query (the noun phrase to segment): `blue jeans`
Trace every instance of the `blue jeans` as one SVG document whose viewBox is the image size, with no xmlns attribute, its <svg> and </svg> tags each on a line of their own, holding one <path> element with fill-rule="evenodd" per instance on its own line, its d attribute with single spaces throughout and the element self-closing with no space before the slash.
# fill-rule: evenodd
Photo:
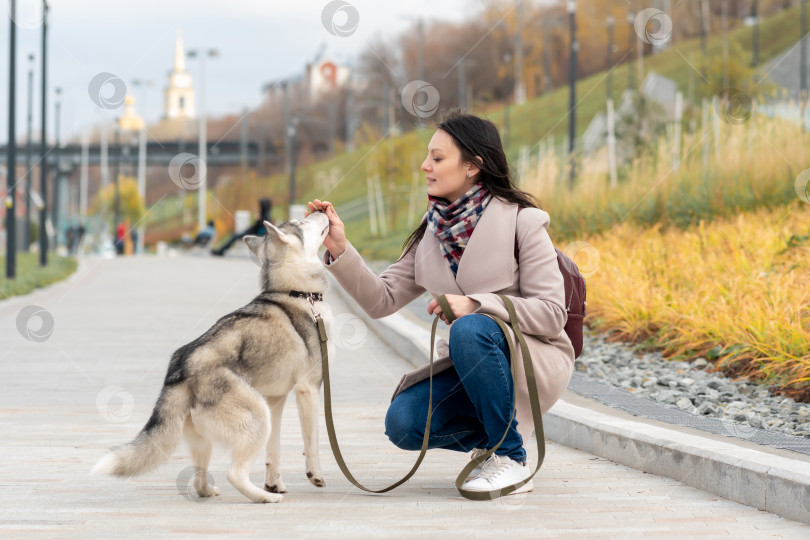
<svg viewBox="0 0 810 540">
<path fill-rule="evenodd" d="M 475 448 L 492 449 L 504 435 L 514 407 L 514 384 L 511 372 L 508 345 L 504 334 L 493 320 L 481 314 L 470 314 L 457 319 L 450 328 L 449 351 L 454 367 L 433 376 L 432 417 L 428 448 L 441 448 L 463 452 L 468 452 Z M 385 421 L 385 433 L 397 447 L 408 450 L 421 450 L 427 416 L 429 380 L 424 380 L 400 393 L 389 406 Z M 526 460 L 522 437 L 516 429 L 517 421 L 515 417 L 510 425 L 507 435 L 495 454 L 509 457 L 520 463 Z"/>
</svg>

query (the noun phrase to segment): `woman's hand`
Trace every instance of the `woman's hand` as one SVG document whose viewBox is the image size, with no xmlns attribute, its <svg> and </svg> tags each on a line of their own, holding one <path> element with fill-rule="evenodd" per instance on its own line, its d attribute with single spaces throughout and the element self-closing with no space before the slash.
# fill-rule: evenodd
<svg viewBox="0 0 810 540">
<path fill-rule="evenodd" d="M 471 313 L 480 307 L 481 303 L 466 296 L 447 294 L 445 296 L 450 307 L 453 313 L 458 318 Z M 433 298 L 428 305 L 428 313 L 431 315 L 440 315 L 441 320 L 446 324 L 450 324 L 441 309 L 437 300 Z"/>
<path fill-rule="evenodd" d="M 309 211 L 304 213 L 307 216 L 314 211 L 323 211 L 329 219 L 330 227 L 328 235 L 324 240 L 324 245 L 330 253 L 333 259 L 337 259 L 345 251 L 347 243 L 345 233 L 345 228 L 343 224 L 331 203 L 327 201 L 321 201 L 316 199 L 312 202 L 307 202 Z"/>
</svg>

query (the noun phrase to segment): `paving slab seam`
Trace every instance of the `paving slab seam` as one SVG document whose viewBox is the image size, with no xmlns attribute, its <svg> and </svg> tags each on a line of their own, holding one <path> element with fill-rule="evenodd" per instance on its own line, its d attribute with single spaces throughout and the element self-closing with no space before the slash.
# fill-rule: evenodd
<svg viewBox="0 0 810 540">
<path fill-rule="evenodd" d="M 628 420 L 569 403 L 562 399 L 544 415 L 545 438 L 645 472 L 670 478 L 736 502 L 801 522 L 810 523 L 810 463 L 805 461 L 686 433 L 638 421 Z M 423 323 L 399 312 L 376 320 L 369 317 L 332 278 L 331 290 L 341 296 L 367 326 L 404 359 L 405 370 L 425 364 L 430 352 L 430 333 Z"/>
</svg>

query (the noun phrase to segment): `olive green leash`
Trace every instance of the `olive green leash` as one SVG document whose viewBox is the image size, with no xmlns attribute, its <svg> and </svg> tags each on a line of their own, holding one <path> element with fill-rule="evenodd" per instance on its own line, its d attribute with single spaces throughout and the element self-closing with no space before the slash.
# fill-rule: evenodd
<svg viewBox="0 0 810 540">
<path fill-rule="evenodd" d="M 504 440 L 515 418 L 516 408 L 513 409 L 507 430 L 497 445 L 483 454 L 471 460 L 458 475 L 455 484 L 460 494 L 467 499 L 476 500 L 490 500 L 509 494 L 528 483 L 539 470 L 545 457 L 545 442 L 535 374 L 529 350 L 519 326 L 514 306 L 510 299 L 503 295 L 499 295 L 506 306 L 510 319 L 510 325 L 520 346 L 530 398 L 538 450 L 538 458 L 535 470 L 527 479 L 498 490 L 486 491 L 471 491 L 462 488 L 472 470 L 489 458 Z M 338 444 L 334 426 L 331 402 L 331 387 L 328 361 L 327 336 L 323 320 L 313 309 L 313 317 L 317 325 L 321 349 L 324 390 L 324 404 L 326 425 L 329 440 L 336 462 L 346 478 L 358 488 L 371 493 L 384 493 L 394 489 L 412 477 L 425 457 L 428 447 L 432 414 L 432 398 L 434 345 L 437 324 L 440 319 L 438 315 L 433 320 L 431 332 L 428 411 L 422 445 L 419 455 L 414 465 L 404 478 L 387 487 L 377 490 L 369 489 L 358 482 L 350 472 L 344 460 Z M 517 389 L 515 344 L 509 338 L 507 324 L 495 315 L 485 314 L 496 322 L 506 337 L 510 354 L 515 404 L 517 399 Z M 456 318 L 443 294 L 437 300 L 448 323 L 452 323 Z"/>
</svg>

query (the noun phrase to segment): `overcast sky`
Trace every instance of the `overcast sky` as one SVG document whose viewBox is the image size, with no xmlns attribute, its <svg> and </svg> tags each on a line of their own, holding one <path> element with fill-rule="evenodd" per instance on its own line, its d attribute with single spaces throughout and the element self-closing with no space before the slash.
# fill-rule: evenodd
<svg viewBox="0 0 810 540">
<path fill-rule="evenodd" d="M 129 84 L 132 79 L 152 80 L 155 85 L 147 90 L 148 120 L 155 121 L 163 112 L 163 92 L 173 61 L 176 31 L 181 30 L 186 48 L 218 48 L 220 57 L 206 62 L 206 108 L 210 114 L 222 115 L 256 105 L 260 99 L 260 88 L 268 82 L 301 73 L 306 62 L 314 58 L 323 43 L 339 60 L 351 61 L 364 50 L 375 35 L 385 36 L 398 33 L 413 21 L 406 15 L 421 15 L 427 19 L 464 20 L 479 11 L 480 0 L 410 0 L 406 2 L 375 0 L 349 0 L 359 15 L 358 30 L 346 37 L 333 36 L 324 27 L 320 18 L 328 0 L 50 0 L 48 31 L 49 96 L 48 111 L 49 137 L 53 134 L 54 87 L 61 86 L 63 94 L 62 137 L 76 134 L 101 120 L 103 111 L 92 102 L 88 93 L 88 83 L 97 73 L 108 72 L 117 75 Z M 34 114 L 35 133 L 39 131 L 40 81 L 41 0 L 17 0 L 17 134 L 24 135 L 26 128 L 28 53 L 36 54 Z M 3 16 L 0 27 L 0 141 L 7 141 L 9 50 L 9 3 L 0 1 Z M 198 60 L 186 60 L 198 89 Z M 143 89 L 135 88 L 139 112 L 143 113 Z M 345 22 L 346 14 L 338 14 L 338 24 Z M 108 111 L 111 117 L 119 111 Z"/>
</svg>

